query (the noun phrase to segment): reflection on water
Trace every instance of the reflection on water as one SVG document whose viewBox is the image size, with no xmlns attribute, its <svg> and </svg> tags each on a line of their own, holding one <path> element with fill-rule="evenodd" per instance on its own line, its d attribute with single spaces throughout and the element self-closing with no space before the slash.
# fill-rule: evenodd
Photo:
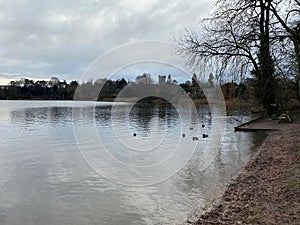
<svg viewBox="0 0 300 225">
<path fill-rule="evenodd" d="M 142 104 L 135 104 L 131 110 L 129 117 L 130 123 L 129 125 L 132 129 L 137 131 L 140 135 L 145 137 L 147 136 L 151 136 L 151 131 L 157 131 L 159 132 L 163 130 L 167 127 L 169 128 L 173 125 L 174 126 L 178 125 L 176 123 L 178 120 L 178 113 L 175 108 L 171 104 L 167 103 L 163 103 L 158 105 L 146 104 L 140 103 Z M 150 124 L 155 122 L 157 124 L 157 128 L 153 130 L 153 125 Z"/>
<path fill-rule="evenodd" d="M 117 107 L 117 126 L 112 127 L 111 114 L 112 103 L 101 103 L 83 102 L 73 110 L 73 102 L 1 101 L 0 120 L 0 224 L 7 225 L 24 225 L 43 224 L 47 225 L 62 224 L 78 225 L 87 224 L 123 224 L 172 224 L 185 220 L 189 214 L 209 203 L 220 193 L 226 183 L 247 161 L 255 146 L 259 145 L 266 134 L 235 133 L 232 128 L 242 119 L 235 117 L 227 117 L 227 129 L 219 151 L 211 165 L 204 171 L 199 171 L 199 164 L 202 159 L 201 151 L 196 151 L 189 162 L 174 176 L 167 180 L 158 184 L 144 187 L 130 187 L 113 183 L 101 177 L 90 168 L 83 159 L 76 144 L 73 131 L 72 116 L 77 126 L 84 128 L 93 125 L 100 136 L 110 148 L 115 157 L 128 163 L 152 163 L 167 156 L 168 151 L 181 136 L 184 131 L 186 136 L 182 141 L 187 148 L 193 144 L 192 137 L 194 130 L 190 130 L 198 123 L 206 125 L 200 129 L 199 138 L 203 132 L 210 135 L 213 124 L 208 106 L 202 106 L 198 108 L 198 114 L 193 114 L 186 108 L 180 116 L 174 107 L 168 104 L 156 105 L 136 105 L 130 109 L 129 120 L 126 125 L 125 118 L 129 105 L 120 103 Z M 131 136 L 132 140 L 144 143 L 146 150 L 154 140 L 162 143 L 162 148 L 166 149 L 166 153 L 153 151 L 151 157 L 146 151 L 142 154 L 130 155 L 116 139 L 115 132 L 122 137 Z M 200 138 L 198 148 L 206 144 L 210 140 Z M 189 126 L 183 127 L 183 120 L 188 122 Z M 87 141 L 87 146 L 92 147 L 91 142 Z M 89 133 L 85 133 L 88 141 Z M 135 132 L 137 137 L 132 137 Z M 243 120 L 249 119 L 244 116 Z"/>
</svg>

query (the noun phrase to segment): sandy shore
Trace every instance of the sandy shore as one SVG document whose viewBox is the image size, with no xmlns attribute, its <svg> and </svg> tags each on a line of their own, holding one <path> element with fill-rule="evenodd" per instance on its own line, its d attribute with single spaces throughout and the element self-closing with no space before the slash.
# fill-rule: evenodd
<svg viewBox="0 0 300 225">
<path fill-rule="evenodd" d="M 228 186 L 223 196 L 215 202 L 211 210 L 202 215 L 197 222 L 192 224 L 265 224 L 269 225 L 274 224 L 300 224 L 300 124 L 299 121 L 292 124 L 283 124 L 278 131 L 272 131 L 263 144 L 244 169 Z"/>
</svg>

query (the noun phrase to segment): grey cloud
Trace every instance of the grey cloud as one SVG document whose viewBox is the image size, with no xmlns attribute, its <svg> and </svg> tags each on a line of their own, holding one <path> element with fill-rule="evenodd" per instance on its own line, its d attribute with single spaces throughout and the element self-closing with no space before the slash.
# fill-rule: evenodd
<svg viewBox="0 0 300 225">
<path fill-rule="evenodd" d="M 198 19 L 208 14 L 212 4 L 209 0 L 195 1 L 191 0 L 181 1 L 154 1 L 142 0 L 138 1 L 130 0 L 113 1 L 81 0 L 46 0 L 42 1 L 32 0 L 13 0 L 0 2 L 0 30 L 1 34 L 0 41 L 0 74 L 28 74 L 35 77 L 63 73 L 65 77 L 79 79 L 84 70 L 94 59 L 119 45 L 142 40 L 160 40 L 171 41 L 182 33 L 185 28 L 194 28 L 197 24 Z"/>
</svg>

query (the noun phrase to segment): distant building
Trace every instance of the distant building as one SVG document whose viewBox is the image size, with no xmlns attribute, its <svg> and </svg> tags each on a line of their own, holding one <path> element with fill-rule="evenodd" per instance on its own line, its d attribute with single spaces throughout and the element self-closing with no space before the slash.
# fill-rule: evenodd
<svg viewBox="0 0 300 225">
<path fill-rule="evenodd" d="M 59 84 L 60 80 L 56 77 L 51 77 L 49 81 L 50 83 L 55 84 Z"/>
<path fill-rule="evenodd" d="M 68 85 L 66 81 L 67 80 L 63 80 L 62 82 L 56 77 L 51 77 L 49 81 L 47 82 L 46 86 L 49 88 L 56 86 L 59 88 L 66 88 Z"/>
<path fill-rule="evenodd" d="M 158 79 L 159 77 L 159 85 L 165 85 L 166 83 L 166 76 L 163 76 L 159 75 Z"/>
<path fill-rule="evenodd" d="M 29 87 L 34 85 L 34 82 L 33 81 L 26 78 L 20 78 L 22 79 L 13 82 L 14 87 L 15 86 L 24 87 Z"/>
<path fill-rule="evenodd" d="M 107 82 L 107 78 L 102 78 L 98 79 L 93 83 L 102 85 L 105 84 Z"/>
<path fill-rule="evenodd" d="M 167 80 L 167 82 L 165 82 L 169 85 L 173 84 L 173 81 L 171 75 L 169 73 Z"/>
<path fill-rule="evenodd" d="M 234 99 L 236 96 L 238 85 L 236 83 L 230 82 L 228 83 L 226 83 L 221 86 L 221 89 L 225 100 L 230 99 Z"/>
<path fill-rule="evenodd" d="M 60 82 L 60 80 L 56 77 L 51 77 L 49 81 L 47 83 L 47 87 L 49 88 L 59 84 Z"/>
</svg>

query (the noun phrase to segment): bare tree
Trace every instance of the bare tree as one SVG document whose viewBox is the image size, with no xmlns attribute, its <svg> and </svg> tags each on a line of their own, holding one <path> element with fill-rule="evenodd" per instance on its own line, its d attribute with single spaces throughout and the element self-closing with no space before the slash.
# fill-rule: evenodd
<svg viewBox="0 0 300 225">
<path fill-rule="evenodd" d="M 146 85 L 150 84 L 154 84 L 154 81 L 151 75 L 152 74 L 144 73 L 143 74 L 136 77 L 135 79 L 135 83 L 138 84 L 146 84 Z"/>
<path fill-rule="evenodd" d="M 229 71 L 238 68 L 241 74 L 252 73 L 256 79 L 257 89 L 256 93 L 258 98 L 266 109 L 267 113 L 271 114 L 271 103 L 275 103 L 276 77 L 277 73 L 276 69 L 281 70 L 277 61 L 278 57 L 277 49 L 273 48 L 279 39 L 276 32 L 278 30 L 280 22 L 278 18 L 278 14 L 273 13 L 278 11 L 278 5 L 284 0 L 217 0 L 216 5 L 216 10 L 211 18 L 203 20 L 201 26 L 201 32 L 187 31 L 178 42 L 179 46 L 179 53 L 187 56 L 189 65 L 193 65 L 202 62 L 209 63 L 216 61 L 222 65 L 220 76 L 226 76 L 225 71 Z M 298 0 L 294 0 L 296 5 L 300 2 Z"/>
<path fill-rule="evenodd" d="M 219 0 L 216 4 L 217 9 L 212 17 L 201 21 L 200 28 L 200 32 L 192 31 L 187 30 L 185 36 L 184 34 L 179 42 L 179 52 L 188 56 L 188 64 L 192 65 L 200 62 L 213 63 L 216 61 L 221 64 L 220 73 L 225 71 L 229 66 L 238 66 L 242 69 L 246 69 L 250 63 L 257 71 L 259 66 L 258 66 L 256 53 L 258 50 L 258 40 L 257 25 L 250 21 L 252 19 L 253 8 L 237 0 L 229 1 L 223 1 Z M 252 26 L 246 26 L 249 22 Z"/>
<path fill-rule="evenodd" d="M 292 58 L 292 62 L 296 61 L 296 72 L 295 72 L 298 85 L 298 96 L 300 100 L 300 0 L 295 0 L 285 1 L 281 0 L 275 2 L 275 1 L 271 4 L 270 9 L 276 18 L 282 29 L 277 33 L 276 38 L 279 39 L 282 45 L 282 49 L 285 53 L 286 56 L 290 56 Z M 293 46 L 293 54 L 291 55 L 289 54 L 290 50 L 289 48 L 290 44 Z M 288 67 L 294 69 L 292 64 L 292 66 Z M 285 10 L 279 10 L 283 8 Z M 285 63 L 287 60 L 285 57 Z M 289 71 L 284 71 L 287 72 Z"/>
</svg>

